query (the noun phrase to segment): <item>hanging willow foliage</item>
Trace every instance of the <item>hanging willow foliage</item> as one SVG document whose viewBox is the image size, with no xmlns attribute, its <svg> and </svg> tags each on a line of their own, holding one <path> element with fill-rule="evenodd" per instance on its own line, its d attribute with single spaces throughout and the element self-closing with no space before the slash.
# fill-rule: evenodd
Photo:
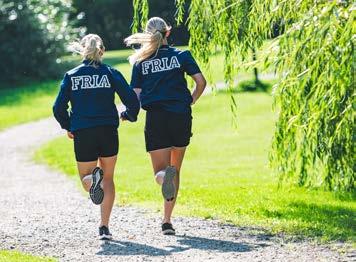
<svg viewBox="0 0 356 262">
<path fill-rule="evenodd" d="M 148 8 L 148 3 L 147 1 L 137 0 L 133 0 L 134 12 L 132 27 L 132 29 L 133 33 L 137 33 L 140 28 L 145 28 L 145 27 L 146 21 L 147 23 L 149 9 Z"/>
<path fill-rule="evenodd" d="M 352 1 L 338 0 L 333 1 L 301 0 L 292 1 L 262 0 L 192 0 L 190 4 L 188 23 L 190 35 L 190 49 L 199 60 L 209 65 L 211 56 L 220 49 L 225 57 L 225 79 L 231 85 L 241 66 L 241 60 L 247 60 L 251 48 L 258 49 L 266 40 L 271 38 L 273 25 L 283 26 L 284 33 L 273 40 L 263 60 L 265 66 L 273 66 L 280 77 L 280 79 L 273 92 L 279 113 L 270 156 L 271 163 L 281 175 L 281 178 L 293 178 L 301 186 L 324 186 L 330 190 L 340 190 L 351 191 L 355 189 L 355 177 L 356 165 L 354 160 L 355 150 L 355 113 L 354 69 L 355 63 L 354 46 L 356 39 L 356 27 L 354 21 L 356 8 Z M 147 19 L 148 9 L 147 0 L 134 0 L 136 12 L 140 13 L 142 22 Z M 183 22 L 185 0 L 176 0 L 177 8 L 177 22 Z M 134 21 L 139 20 L 137 14 Z"/>
</svg>

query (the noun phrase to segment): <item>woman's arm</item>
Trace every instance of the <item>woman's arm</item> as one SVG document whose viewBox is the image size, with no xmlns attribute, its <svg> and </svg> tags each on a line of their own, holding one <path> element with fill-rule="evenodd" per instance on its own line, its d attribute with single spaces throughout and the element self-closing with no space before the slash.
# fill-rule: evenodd
<svg viewBox="0 0 356 262">
<path fill-rule="evenodd" d="M 140 106 L 140 104 L 135 93 L 129 86 L 122 74 L 118 71 L 114 69 L 111 69 L 112 73 L 112 76 L 114 80 L 114 87 L 116 92 L 119 96 L 122 102 L 126 107 L 126 111 L 125 111 L 120 114 L 120 118 L 130 120 L 128 121 L 134 122 L 137 120 L 137 116 L 139 112 Z"/>
<path fill-rule="evenodd" d="M 61 84 L 59 93 L 57 97 L 53 106 L 53 112 L 54 116 L 59 123 L 62 128 L 68 131 L 70 131 L 70 120 L 68 112 L 68 106 L 70 95 L 70 81 L 68 75 L 66 74 Z"/>
<path fill-rule="evenodd" d="M 192 93 L 192 99 L 193 97 L 192 106 L 197 101 L 204 91 L 204 90 L 206 86 L 206 81 L 202 73 L 196 73 L 198 74 L 191 75 L 191 76 L 196 84 L 194 89 Z"/>
<path fill-rule="evenodd" d="M 142 90 L 139 88 L 135 88 L 133 89 L 136 94 L 138 100 L 140 101 L 139 98 L 140 94 Z M 125 119 L 122 115 L 120 118 L 122 121 L 126 121 L 126 117 Z"/>
</svg>

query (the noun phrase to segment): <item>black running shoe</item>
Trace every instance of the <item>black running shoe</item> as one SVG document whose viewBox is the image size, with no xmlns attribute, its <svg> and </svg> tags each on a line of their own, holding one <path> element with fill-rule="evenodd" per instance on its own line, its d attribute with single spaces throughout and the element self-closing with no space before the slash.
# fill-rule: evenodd
<svg viewBox="0 0 356 262">
<path fill-rule="evenodd" d="M 109 230 L 108 227 L 104 226 L 100 226 L 102 227 L 99 227 L 99 239 L 102 240 L 110 240 L 112 239 L 112 235 Z"/>
<path fill-rule="evenodd" d="M 176 168 L 173 166 L 168 166 L 165 171 L 165 175 L 163 179 L 162 190 L 162 194 L 165 200 L 166 199 L 167 201 L 171 201 L 174 199 L 176 191 L 175 188 L 174 182 L 174 178 L 176 174 Z"/>
<path fill-rule="evenodd" d="M 162 226 L 162 231 L 164 235 L 175 235 L 175 230 L 172 225 L 171 223 L 163 223 Z"/>
<path fill-rule="evenodd" d="M 103 179 L 103 171 L 101 168 L 97 167 L 93 170 L 92 175 L 92 184 L 89 191 L 90 197 L 93 203 L 97 205 L 101 204 L 103 200 L 104 196 L 104 192 L 101 186 L 101 183 Z"/>
</svg>

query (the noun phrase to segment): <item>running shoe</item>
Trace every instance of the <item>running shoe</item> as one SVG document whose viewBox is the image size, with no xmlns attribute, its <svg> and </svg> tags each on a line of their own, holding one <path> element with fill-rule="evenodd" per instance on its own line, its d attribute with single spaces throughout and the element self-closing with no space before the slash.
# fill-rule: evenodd
<svg viewBox="0 0 356 262">
<path fill-rule="evenodd" d="M 102 240 L 110 240 L 112 239 L 112 235 L 109 230 L 107 226 L 102 226 L 100 227 L 99 228 L 99 239 Z"/>
<path fill-rule="evenodd" d="M 93 170 L 92 179 L 92 184 L 90 188 L 89 193 L 91 199 L 94 204 L 98 205 L 102 203 L 104 196 L 104 192 L 101 186 L 101 183 L 103 179 L 103 171 L 101 168 L 97 167 Z"/>
<path fill-rule="evenodd" d="M 167 201 L 171 201 L 174 199 L 176 191 L 175 188 L 174 182 L 174 178 L 176 174 L 176 168 L 173 166 L 168 166 L 165 171 L 165 175 L 163 179 L 162 190 L 162 194 L 165 200 L 166 199 Z"/>
<path fill-rule="evenodd" d="M 164 235 L 175 235 L 175 230 L 172 225 L 171 223 L 163 223 L 162 226 L 162 231 Z"/>
</svg>

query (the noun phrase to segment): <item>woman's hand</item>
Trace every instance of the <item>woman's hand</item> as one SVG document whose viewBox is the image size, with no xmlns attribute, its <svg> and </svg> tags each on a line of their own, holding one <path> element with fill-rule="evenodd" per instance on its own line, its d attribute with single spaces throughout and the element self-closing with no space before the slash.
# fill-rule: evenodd
<svg viewBox="0 0 356 262">
<path fill-rule="evenodd" d="M 72 133 L 68 131 L 67 134 L 68 138 L 73 139 L 74 139 L 74 137 L 73 133 Z"/>
<path fill-rule="evenodd" d="M 127 120 L 124 115 L 125 111 L 123 111 L 119 113 L 120 119 L 122 121 L 127 121 Z"/>
</svg>

